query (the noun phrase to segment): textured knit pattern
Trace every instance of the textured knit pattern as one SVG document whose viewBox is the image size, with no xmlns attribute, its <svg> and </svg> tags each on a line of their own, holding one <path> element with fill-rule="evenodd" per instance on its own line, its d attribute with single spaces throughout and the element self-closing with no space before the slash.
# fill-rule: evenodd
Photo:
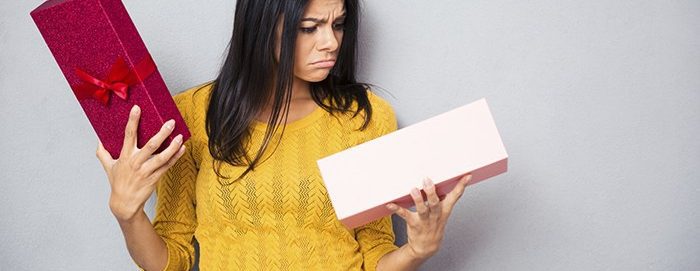
<svg viewBox="0 0 700 271">
<path fill-rule="evenodd" d="M 161 179 L 157 187 L 156 217 L 153 222 L 155 230 L 166 241 L 168 252 L 168 264 L 165 270 L 190 270 L 194 262 L 193 236 L 200 244 L 199 270 L 375 270 L 378 260 L 384 255 L 396 249 L 390 216 L 378 220 L 353 230 L 346 229 L 338 220 L 320 175 L 316 160 L 396 130 L 397 126 L 394 110 L 384 99 L 368 91 L 374 115 L 367 129 L 360 131 L 364 113 L 352 118 L 352 114 L 334 116 L 320 108 L 303 118 L 287 124 L 281 141 L 275 137 L 258 167 L 243 179 L 228 185 L 220 185 L 212 168 L 212 159 L 207 146 L 208 139 L 205 129 L 205 118 L 211 87 L 207 85 L 199 90 L 192 88 L 173 97 L 193 136 L 185 143 L 187 151 Z M 247 150 L 257 151 L 264 136 L 265 123 L 256 122 L 251 125 L 251 138 Z M 238 176 L 246 167 L 234 167 L 224 163 L 221 172 L 228 176 Z"/>
</svg>

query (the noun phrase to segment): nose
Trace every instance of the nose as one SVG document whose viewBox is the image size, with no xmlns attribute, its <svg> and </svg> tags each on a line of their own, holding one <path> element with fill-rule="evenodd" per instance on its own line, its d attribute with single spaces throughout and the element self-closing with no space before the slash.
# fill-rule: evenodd
<svg viewBox="0 0 700 271">
<path fill-rule="evenodd" d="M 327 51 L 332 52 L 338 49 L 339 43 L 336 36 L 334 31 L 333 31 L 332 27 L 330 27 L 323 30 L 319 38 L 319 44 L 318 46 L 320 51 Z"/>
</svg>

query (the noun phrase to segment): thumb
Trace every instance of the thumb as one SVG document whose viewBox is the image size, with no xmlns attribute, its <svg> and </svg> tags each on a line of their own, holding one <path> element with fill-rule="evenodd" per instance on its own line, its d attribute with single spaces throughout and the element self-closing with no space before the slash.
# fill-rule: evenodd
<svg viewBox="0 0 700 271">
<path fill-rule="evenodd" d="M 109 173 L 109 169 L 111 169 L 111 165 L 113 164 L 115 160 L 111 157 L 111 155 L 104 147 L 102 143 L 98 139 L 98 144 L 96 152 L 96 155 L 103 167 L 106 173 Z"/>
<path fill-rule="evenodd" d="M 390 203 L 386 205 L 386 208 L 393 212 L 395 214 L 399 216 L 405 220 L 408 223 L 410 219 L 410 211 L 394 203 Z"/>
</svg>

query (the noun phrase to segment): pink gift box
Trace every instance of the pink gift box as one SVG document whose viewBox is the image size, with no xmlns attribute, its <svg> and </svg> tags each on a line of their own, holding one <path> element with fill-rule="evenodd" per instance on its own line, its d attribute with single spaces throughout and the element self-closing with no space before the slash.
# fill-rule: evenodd
<svg viewBox="0 0 700 271">
<path fill-rule="evenodd" d="M 408 192 L 414 187 L 423 188 L 422 180 L 427 176 L 434 181 L 438 195 L 442 198 L 456 185 L 459 178 L 468 173 L 472 174 L 471 185 L 507 171 L 507 154 L 485 99 L 481 99 L 474 102 L 337 153 L 323 158 L 317 161 L 322 177 L 339 220 L 348 228 L 355 228 L 392 213 L 385 207 L 387 203 L 393 202 L 406 208 L 412 207 L 414 203 Z"/>
<path fill-rule="evenodd" d="M 167 147 L 175 136 L 183 134 L 183 142 L 189 138 L 190 134 L 155 64 L 122 2 L 118 0 L 49 0 L 33 10 L 30 14 L 99 138 L 114 159 L 118 158 L 122 147 L 125 128 L 131 108 L 137 104 L 141 109 L 141 117 L 139 122 L 137 146 L 141 147 L 158 132 L 166 121 L 172 119 L 176 120 L 175 129 L 155 153 L 160 152 Z"/>
</svg>

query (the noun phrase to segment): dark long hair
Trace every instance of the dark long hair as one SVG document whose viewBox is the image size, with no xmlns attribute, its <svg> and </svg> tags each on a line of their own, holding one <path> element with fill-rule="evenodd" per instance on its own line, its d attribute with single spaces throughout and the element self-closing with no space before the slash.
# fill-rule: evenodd
<svg viewBox="0 0 700 271">
<path fill-rule="evenodd" d="M 309 0 L 238 0 L 236 5 L 232 38 L 228 46 L 228 53 L 216 79 L 211 82 L 212 90 L 206 117 L 206 128 L 209 139 L 208 146 L 213 159 L 213 166 L 219 179 L 231 179 L 220 173 L 221 161 L 235 166 L 247 166 L 245 171 L 228 185 L 245 176 L 258 165 L 273 136 L 281 125 L 283 134 L 292 94 L 293 71 L 295 46 L 300 21 Z M 310 82 L 311 96 L 318 105 L 329 113 L 352 113 L 351 107 L 353 102 L 357 103 L 357 108 L 352 117 L 356 116 L 362 111 L 366 112 L 363 125 L 358 129 L 365 130 L 371 118 L 372 109 L 367 96 L 368 84 L 357 82 L 355 77 L 359 12 L 359 0 L 344 0 L 346 14 L 343 39 L 336 60 L 336 65 L 331 69 L 328 77 L 319 82 Z M 273 98 L 272 111 L 261 147 L 252 157 L 246 150 L 246 141 L 250 139 L 250 126 L 255 117 L 267 104 Z M 276 28 L 279 20 L 283 20 L 279 61 L 275 63 Z M 284 120 L 279 120 L 279 112 L 283 112 Z M 328 97 L 329 105 L 323 102 Z M 271 79 L 277 80 L 274 84 Z"/>
</svg>

